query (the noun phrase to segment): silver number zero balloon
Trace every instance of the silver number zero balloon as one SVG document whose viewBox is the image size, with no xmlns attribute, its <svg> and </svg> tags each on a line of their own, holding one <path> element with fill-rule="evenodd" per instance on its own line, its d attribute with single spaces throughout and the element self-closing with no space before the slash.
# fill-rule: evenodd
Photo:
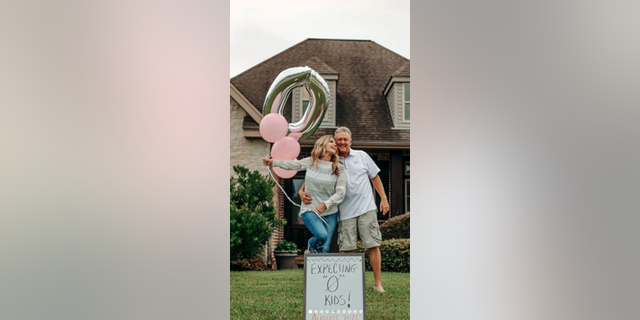
<svg viewBox="0 0 640 320">
<path fill-rule="evenodd" d="M 302 87 L 309 91 L 310 99 L 308 107 L 301 119 L 294 123 L 289 123 L 289 129 L 290 133 L 301 133 L 300 140 L 310 137 L 320 125 L 325 115 L 330 99 L 330 91 L 328 86 L 324 79 L 315 71 L 306 66 L 286 69 L 279 74 L 271 85 L 267 93 L 263 107 L 263 117 L 270 113 L 278 113 L 282 115 L 287 100 L 292 90 L 298 87 Z"/>
</svg>

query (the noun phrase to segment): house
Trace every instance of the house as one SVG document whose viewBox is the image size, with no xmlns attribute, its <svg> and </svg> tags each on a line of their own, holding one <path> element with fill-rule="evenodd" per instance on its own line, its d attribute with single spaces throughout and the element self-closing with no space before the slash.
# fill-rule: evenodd
<svg viewBox="0 0 640 320">
<path fill-rule="evenodd" d="M 231 130 L 231 165 L 239 164 L 268 175 L 268 169 L 262 165 L 261 158 L 269 154 L 270 145 L 260 137 L 259 124 L 262 117 L 262 107 L 269 87 L 280 72 L 291 67 L 307 66 L 318 72 L 326 81 L 331 91 L 330 103 L 322 124 L 310 138 L 299 141 L 302 149 L 299 159 L 308 156 L 316 139 L 322 135 L 333 134 L 338 126 L 348 126 L 352 132 L 352 148 L 366 151 L 373 159 L 381 170 L 380 175 L 392 210 L 385 216 L 379 213 L 378 218 L 381 223 L 392 217 L 409 212 L 410 203 L 410 60 L 370 40 L 307 39 L 299 43 L 234 77 L 230 80 Z M 295 242 L 303 251 L 307 245 L 306 240 L 311 236 L 298 216 L 298 208 L 289 203 L 278 187 L 276 200 L 281 216 L 287 220 L 287 225 L 275 234 L 270 247 L 284 239 Z M 289 123 L 299 120 L 308 102 L 308 93 L 300 87 L 292 92 L 282 114 Z M 304 171 L 289 179 L 281 179 L 280 183 L 289 197 L 299 204 L 300 200 L 297 193 L 304 180 Z M 380 201 L 376 194 L 376 205 Z"/>
</svg>

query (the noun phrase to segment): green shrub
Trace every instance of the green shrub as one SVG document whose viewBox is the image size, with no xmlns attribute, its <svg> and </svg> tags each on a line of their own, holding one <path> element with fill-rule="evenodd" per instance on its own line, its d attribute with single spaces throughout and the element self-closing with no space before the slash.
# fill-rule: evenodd
<svg viewBox="0 0 640 320">
<path fill-rule="evenodd" d="M 391 239 L 381 241 L 380 249 L 381 253 L 381 270 L 388 272 L 410 272 L 410 239 Z M 365 252 L 365 269 L 371 271 L 370 261 L 369 257 L 368 250 L 364 249 L 360 240 L 358 243 L 358 252 Z"/>
<path fill-rule="evenodd" d="M 284 240 L 283 242 L 277 244 L 275 250 L 279 251 L 283 251 L 296 252 L 298 251 L 297 245 L 295 243 Z"/>
<path fill-rule="evenodd" d="M 386 240 L 393 239 L 406 239 L 410 238 L 410 213 L 406 213 L 392 218 L 388 220 L 380 226 L 380 230 L 382 234 L 382 239 Z"/>
<path fill-rule="evenodd" d="M 286 221 L 277 217 L 277 212 L 272 203 L 274 182 L 267 177 L 262 175 L 257 171 L 250 171 L 246 168 L 241 166 L 234 166 L 233 168 L 237 176 L 230 179 L 230 260 L 245 259 L 251 259 L 261 252 L 275 229 L 284 225 Z"/>
</svg>

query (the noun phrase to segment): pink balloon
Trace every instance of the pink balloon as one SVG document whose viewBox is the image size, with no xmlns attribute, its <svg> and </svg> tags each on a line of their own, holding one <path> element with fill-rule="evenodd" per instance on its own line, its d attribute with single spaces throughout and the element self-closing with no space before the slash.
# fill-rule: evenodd
<svg viewBox="0 0 640 320">
<path fill-rule="evenodd" d="M 271 153 L 273 159 L 282 160 L 292 160 L 297 158 L 301 150 L 299 142 L 294 138 L 287 136 L 275 142 L 272 148 Z"/>
<path fill-rule="evenodd" d="M 275 142 L 285 137 L 288 131 L 288 123 L 284 117 L 280 114 L 276 113 L 270 113 L 263 118 L 260 124 L 259 130 L 261 135 L 263 139 L 269 142 Z"/>
<path fill-rule="evenodd" d="M 290 178 L 296 175 L 297 171 L 293 170 L 285 170 L 277 167 L 273 167 L 273 170 L 275 174 L 281 178 L 286 179 Z"/>
<path fill-rule="evenodd" d="M 293 132 L 289 134 L 288 137 L 291 137 L 296 139 L 297 141 L 302 135 L 303 134 L 299 132 L 297 133 L 293 133 Z"/>
</svg>

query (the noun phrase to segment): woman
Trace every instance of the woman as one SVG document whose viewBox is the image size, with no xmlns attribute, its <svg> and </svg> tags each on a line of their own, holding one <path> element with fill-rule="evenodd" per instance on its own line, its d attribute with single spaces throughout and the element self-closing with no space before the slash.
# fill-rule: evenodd
<svg viewBox="0 0 640 320">
<path fill-rule="evenodd" d="M 311 193 L 312 201 L 309 205 L 302 204 L 299 214 L 307 227 L 313 235 L 308 242 L 308 250 L 312 253 L 328 253 L 333 235 L 338 221 L 338 205 L 344 198 L 346 190 L 346 176 L 343 165 L 338 162 L 337 147 L 334 139 L 330 134 L 321 137 L 316 141 L 310 157 L 299 160 L 277 160 L 262 158 L 265 165 L 279 167 L 283 169 L 299 171 L 306 170 L 305 180 L 306 192 Z M 322 216 L 326 223 L 318 215 Z"/>
</svg>

